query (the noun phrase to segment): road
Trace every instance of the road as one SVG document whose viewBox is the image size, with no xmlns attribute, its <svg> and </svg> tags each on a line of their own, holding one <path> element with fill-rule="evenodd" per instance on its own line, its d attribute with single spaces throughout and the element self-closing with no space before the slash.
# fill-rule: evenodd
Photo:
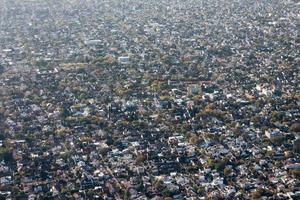
<svg viewBox="0 0 300 200">
<path fill-rule="evenodd" d="M 106 165 L 106 169 L 113 178 L 114 180 L 117 184 L 120 189 L 123 190 L 125 189 L 124 186 L 121 185 L 121 184 L 114 175 L 111 169 L 107 166 Z"/>
</svg>

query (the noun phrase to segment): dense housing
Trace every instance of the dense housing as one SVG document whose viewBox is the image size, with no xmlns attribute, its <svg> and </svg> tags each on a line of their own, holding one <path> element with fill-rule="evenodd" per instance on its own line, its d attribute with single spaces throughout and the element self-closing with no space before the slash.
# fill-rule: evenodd
<svg viewBox="0 0 300 200">
<path fill-rule="evenodd" d="M 171 199 L 286 199 L 299 197 L 299 148 L 300 117 L 299 28 L 299 0 L 264 0 L 260 1 L 242 0 L 114 0 L 107 1 L 97 0 L 82 1 L 78 0 L 17 0 L 13 1 L 3 0 L 0 4 L 0 196 L 9 199 Z"/>
</svg>

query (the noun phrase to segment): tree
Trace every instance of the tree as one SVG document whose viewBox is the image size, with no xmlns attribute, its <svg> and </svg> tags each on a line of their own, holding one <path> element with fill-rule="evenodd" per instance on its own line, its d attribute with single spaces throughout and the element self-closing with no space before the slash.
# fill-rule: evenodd
<svg viewBox="0 0 300 200">
<path fill-rule="evenodd" d="M 164 197 L 171 197 L 172 196 L 172 192 L 168 189 L 167 188 L 163 190 L 162 193 Z"/>
<path fill-rule="evenodd" d="M 9 150 L 11 149 L 5 148 L 0 148 L 0 160 L 4 160 L 6 162 L 12 162 L 13 160 L 13 156 L 11 151 Z"/>
<path fill-rule="evenodd" d="M 289 129 L 290 132 L 300 132 L 300 123 L 294 123 L 294 125 L 293 123 Z"/>
<path fill-rule="evenodd" d="M 1 64 L 0 66 L 0 73 L 3 73 L 4 72 L 4 68 Z"/>
<path fill-rule="evenodd" d="M 273 111 L 271 115 L 271 122 L 274 122 L 283 120 L 284 114 L 282 112 L 274 111 Z"/>
<path fill-rule="evenodd" d="M 125 200 L 129 200 L 130 198 L 130 193 L 128 189 L 125 190 L 124 198 Z"/>
<path fill-rule="evenodd" d="M 48 66 L 48 62 L 44 60 L 36 60 L 33 64 L 40 68 L 46 68 Z"/>
<path fill-rule="evenodd" d="M 257 190 L 251 193 L 253 194 L 251 195 L 253 199 L 260 199 L 261 197 L 261 192 L 262 194 L 261 190 Z"/>
<path fill-rule="evenodd" d="M 300 179 L 300 170 L 290 170 L 290 173 L 294 175 L 296 177 L 294 178 Z"/>
<path fill-rule="evenodd" d="M 88 199 L 93 199 L 94 191 L 91 189 L 89 189 L 86 191 L 86 195 Z"/>
<path fill-rule="evenodd" d="M 198 143 L 199 139 L 197 135 L 192 135 L 189 139 L 189 143 L 194 145 Z"/>
<path fill-rule="evenodd" d="M 146 156 L 143 154 L 139 153 L 136 158 L 136 161 L 140 163 L 145 161 L 146 160 Z"/>
<path fill-rule="evenodd" d="M 214 168 L 219 171 L 221 170 L 225 170 L 224 169 L 227 164 L 228 160 L 226 159 L 220 159 L 222 160 L 217 160 L 219 161 L 215 162 Z"/>
<path fill-rule="evenodd" d="M 300 153 L 300 139 L 298 139 L 294 141 L 293 147 L 293 151 L 296 153 Z"/>
<path fill-rule="evenodd" d="M 13 194 L 15 195 L 16 199 L 26 199 L 26 195 L 25 192 L 16 187 L 14 187 L 13 190 Z"/>
<path fill-rule="evenodd" d="M 0 132 L 0 140 L 5 140 L 6 139 L 6 135 L 2 132 Z"/>
<path fill-rule="evenodd" d="M 209 158 L 207 161 L 207 166 L 211 168 L 214 168 L 215 163 L 214 159 Z"/>
<path fill-rule="evenodd" d="M 231 174 L 232 170 L 231 168 L 226 167 L 224 170 L 224 175 L 227 176 Z"/>
<path fill-rule="evenodd" d="M 163 181 L 161 180 L 156 180 L 154 183 L 154 187 L 156 190 L 160 190 L 161 189 L 163 185 Z"/>
<path fill-rule="evenodd" d="M 205 193 L 205 187 L 201 186 L 199 188 L 198 186 L 197 193 L 200 195 L 204 195 Z"/>
<path fill-rule="evenodd" d="M 251 122 L 255 125 L 253 126 L 258 127 L 260 124 L 260 116 L 256 115 L 256 116 L 251 117 Z"/>
</svg>

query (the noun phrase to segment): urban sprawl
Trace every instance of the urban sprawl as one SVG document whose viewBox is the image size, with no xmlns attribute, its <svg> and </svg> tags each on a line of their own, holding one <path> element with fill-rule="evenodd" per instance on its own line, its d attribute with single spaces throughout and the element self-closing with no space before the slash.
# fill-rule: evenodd
<svg viewBox="0 0 300 200">
<path fill-rule="evenodd" d="M 221 199 L 300 199 L 300 72 L 300 0 L 90 0 L 0 0 L 0 199 L 126 199 L 174 200 Z"/>
</svg>

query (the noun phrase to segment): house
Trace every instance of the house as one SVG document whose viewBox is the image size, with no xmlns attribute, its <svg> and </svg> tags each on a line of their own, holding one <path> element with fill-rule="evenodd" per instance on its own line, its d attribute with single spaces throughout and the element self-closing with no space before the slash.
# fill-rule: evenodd
<svg viewBox="0 0 300 200">
<path fill-rule="evenodd" d="M 118 57 L 118 61 L 122 64 L 128 64 L 130 59 L 130 57 L 128 56 L 120 56 L 122 57 Z"/>
<path fill-rule="evenodd" d="M 265 134 L 270 140 L 274 140 L 275 138 L 275 140 L 283 137 L 284 135 L 281 131 L 277 130 L 271 130 L 273 131 L 267 130 L 266 129 Z"/>
</svg>

